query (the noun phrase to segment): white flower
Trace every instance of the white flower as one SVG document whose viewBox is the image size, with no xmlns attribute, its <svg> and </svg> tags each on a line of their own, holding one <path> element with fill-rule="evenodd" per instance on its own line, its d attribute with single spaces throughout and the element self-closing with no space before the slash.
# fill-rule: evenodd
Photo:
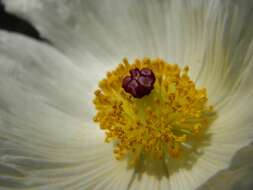
<svg viewBox="0 0 253 190">
<path fill-rule="evenodd" d="M 20 35 L 1 31 L 0 36 L 0 189 L 68 190 L 100 190 L 104 189 L 131 190 L 189 190 L 198 188 L 207 189 L 251 189 L 253 184 L 251 178 L 253 169 L 252 160 L 252 146 L 245 147 L 251 143 L 253 136 L 253 89 L 253 56 L 252 4 L 250 0 L 241 1 L 237 0 L 195 0 L 124 1 L 112 0 L 105 1 L 99 0 L 63 0 L 59 1 L 43 0 L 4 0 L 7 10 L 29 20 L 52 45 L 36 41 Z M 172 161 L 174 171 L 167 164 L 153 169 L 157 171 L 166 168 L 167 175 L 159 176 L 146 172 L 140 173 L 133 168 L 127 168 L 127 161 L 115 161 L 112 144 L 104 143 L 104 132 L 92 121 L 95 111 L 92 103 L 93 95 L 99 81 L 125 57 L 132 58 L 147 57 L 159 57 L 182 66 L 189 65 L 191 78 L 199 85 L 206 87 L 210 104 L 215 107 L 218 117 L 211 125 L 208 132 L 211 137 L 207 144 L 201 148 L 201 154 L 197 155 L 194 162 L 187 167 L 185 158 Z"/>
</svg>

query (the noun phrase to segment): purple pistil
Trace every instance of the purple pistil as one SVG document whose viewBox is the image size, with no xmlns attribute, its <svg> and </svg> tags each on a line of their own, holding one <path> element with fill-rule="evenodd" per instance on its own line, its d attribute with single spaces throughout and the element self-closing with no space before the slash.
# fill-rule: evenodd
<svg viewBox="0 0 253 190">
<path fill-rule="evenodd" d="M 129 93 L 136 98 L 141 98 L 146 95 L 150 94 L 150 93 L 154 87 L 155 77 L 154 73 L 148 68 L 144 68 L 140 70 L 137 68 L 136 68 L 129 71 L 130 75 L 123 78 L 122 85 L 125 91 Z"/>
</svg>

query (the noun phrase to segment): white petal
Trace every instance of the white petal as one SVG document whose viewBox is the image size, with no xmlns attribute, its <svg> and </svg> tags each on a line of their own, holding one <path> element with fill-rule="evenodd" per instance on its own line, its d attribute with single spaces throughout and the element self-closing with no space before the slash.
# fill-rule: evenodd
<svg viewBox="0 0 253 190">
<path fill-rule="evenodd" d="M 140 179 L 135 179 L 131 185 L 131 186 L 130 190 L 150 190 L 159 189 L 160 182 L 159 181 L 156 177 L 157 176 L 151 176 L 144 173 L 141 177 Z"/>
<path fill-rule="evenodd" d="M 126 189 L 132 175 L 133 170 L 126 170 L 126 162 L 120 162 L 115 160 L 113 154 L 112 145 L 104 143 L 104 136 L 102 131 L 87 121 L 91 119 L 84 111 L 87 110 L 85 93 L 89 93 L 87 89 L 83 90 L 87 84 L 82 77 L 82 73 L 65 57 L 49 46 L 21 36 L 0 32 L 0 149 L 0 189 L 39 189 L 56 190 L 69 189 L 73 190 L 78 189 L 91 188 L 102 189 L 110 185 L 112 188 L 116 188 L 112 181 L 115 181 L 121 185 L 122 189 Z M 108 182 L 102 188 L 99 182 L 104 182 L 104 180 Z"/>
<path fill-rule="evenodd" d="M 231 6 L 224 4 L 225 8 L 230 10 L 225 14 L 220 14 L 221 19 L 219 23 L 212 22 L 217 26 L 212 32 L 217 33 L 213 36 L 216 38 L 214 47 L 210 47 L 207 58 L 207 64 L 200 79 L 207 88 L 209 92 L 210 101 L 215 103 L 216 108 L 218 111 L 218 117 L 214 123 L 210 126 L 211 141 L 210 146 L 206 147 L 204 155 L 202 159 L 216 167 L 218 171 L 227 167 L 231 164 L 231 160 L 235 155 L 240 154 L 239 150 L 251 143 L 253 139 L 253 120 L 252 116 L 253 106 L 253 85 L 252 87 L 253 58 L 252 54 L 253 50 L 253 36 L 251 24 L 252 20 L 252 14 L 249 14 L 252 9 L 252 2 L 250 5 L 249 1 L 236 1 Z M 248 185 L 253 184 L 248 182 L 242 183 L 239 181 L 243 178 L 247 179 L 253 170 L 244 169 L 249 167 L 249 162 L 240 162 L 238 171 L 231 171 L 231 167 L 221 172 L 216 175 L 210 182 L 203 186 L 203 189 L 219 189 L 220 186 L 223 189 L 252 189 Z M 233 180 L 235 181 L 227 182 L 224 180 Z M 217 11 L 214 5 L 213 12 Z M 242 171 L 241 176 L 236 174 Z M 253 153 L 252 148 L 248 154 Z M 234 174 L 238 176 L 233 177 Z"/>
<path fill-rule="evenodd" d="M 160 187 L 164 188 L 166 183 L 172 189 L 195 189 L 218 171 L 228 166 L 231 159 L 237 151 L 252 141 L 252 121 L 251 117 L 252 109 L 251 91 L 252 87 L 252 35 L 251 18 L 248 14 L 251 9 L 247 1 L 224 1 L 206 1 L 201 3 L 174 1 L 162 4 L 139 2 L 124 3 L 111 1 L 107 3 L 85 2 L 81 5 L 76 1 L 71 1 L 70 5 L 54 2 L 40 2 L 40 6 L 31 6 L 26 3 L 23 10 L 10 0 L 5 2 L 9 10 L 20 14 L 32 21 L 42 33 L 54 43 L 56 47 L 67 54 L 72 59 L 79 60 L 80 65 L 87 69 L 87 60 L 83 57 L 96 57 L 94 67 L 99 66 L 103 72 L 108 68 L 106 63 L 112 63 L 111 67 L 124 56 L 134 57 L 139 56 L 159 56 L 180 63 L 193 65 L 193 78 L 198 78 L 200 83 L 207 87 L 211 102 L 219 107 L 219 116 L 210 130 L 212 141 L 204 150 L 204 154 L 196 161 L 191 169 L 182 169 L 169 177 L 168 181 L 160 181 Z M 143 177 L 144 184 L 140 181 L 133 181 L 131 188 L 136 189 L 141 188 L 158 187 L 156 180 L 148 175 Z M 225 108 L 221 103 L 227 96 Z M 200 66 L 205 67 L 197 76 Z"/>
<path fill-rule="evenodd" d="M 200 60 L 203 64 L 197 80 L 203 86 L 207 88 L 210 102 L 218 109 L 222 108 L 230 99 L 233 94 L 238 90 L 239 86 L 244 84 L 246 78 L 248 85 L 248 89 L 252 89 L 252 78 L 253 77 L 248 74 L 253 72 L 253 60 L 252 56 L 253 46 L 253 34 L 252 21 L 253 17 L 251 13 L 253 5 L 251 1 L 245 0 L 247 1 L 214 1 L 210 3 L 204 27 L 205 29 L 203 39 L 204 51 Z M 245 88 L 241 91 L 246 95 L 249 91 Z"/>
<path fill-rule="evenodd" d="M 6 9 L 29 20 L 37 27 L 44 37 L 48 38 L 54 45 L 76 61 L 78 65 L 93 72 L 88 73 L 96 82 L 101 79 L 104 73 L 114 67 L 124 57 L 134 58 L 146 56 L 153 57 L 161 57 L 175 63 L 183 65 L 187 64 L 191 66 L 191 75 L 194 80 L 198 80 L 199 84 L 207 87 L 210 99 L 212 103 L 218 106 L 222 106 L 227 97 L 235 90 L 241 79 L 241 75 L 247 67 L 248 63 L 247 57 L 252 56 L 252 14 L 250 14 L 252 5 L 251 0 L 239 1 L 201 1 L 197 0 L 181 1 L 176 0 L 164 1 L 121 1 L 115 0 L 101 1 L 97 0 L 93 1 L 56 1 L 44 0 L 46 1 L 33 0 L 32 3 L 25 0 L 5 0 Z M 97 73 L 93 76 L 89 73 Z"/>
<path fill-rule="evenodd" d="M 252 159 L 253 152 L 252 145 L 251 146 L 244 148 L 242 151 L 238 152 L 237 156 L 232 160 L 231 166 L 227 169 L 220 172 L 216 175 L 204 185 L 199 189 L 203 190 L 212 190 L 217 189 L 232 190 L 236 189 L 251 190 L 253 186 L 252 179 L 253 170 Z"/>
<path fill-rule="evenodd" d="M 193 78 L 197 77 L 199 69 L 202 65 L 205 69 L 200 72 L 201 76 L 200 82 L 209 88 L 211 99 L 218 97 L 214 102 L 217 102 L 224 97 L 231 88 L 231 84 L 238 83 L 238 77 L 244 70 L 246 64 L 244 59 L 251 54 L 252 50 L 248 48 L 252 39 L 251 15 L 250 17 L 251 5 L 250 0 L 242 1 L 181 1 L 173 0 L 164 2 L 142 1 L 122 1 L 122 2 L 111 0 L 103 2 L 99 1 L 46 1 L 33 0 L 32 3 L 26 0 L 6 0 L 4 2 L 8 10 L 20 15 L 29 20 L 40 30 L 45 37 L 50 39 L 56 46 L 74 59 L 77 59 L 78 64 L 84 63 L 84 68 L 87 68 L 88 63 L 95 63 L 88 66 L 91 70 L 93 66 L 104 72 L 110 68 L 102 66 L 109 63 L 115 65 L 122 57 L 127 56 L 134 58 L 140 56 L 159 56 L 180 64 L 190 64 L 193 68 Z"/>
<path fill-rule="evenodd" d="M 0 69 L 1 98 L 1 102 L 5 101 L 7 105 L 11 100 L 13 108 L 7 108 L 10 109 L 15 110 L 15 112 L 21 111 L 19 106 L 23 105 L 29 108 L 30 104 L 30 99 L 39 103 L 43 103 L 52 109 L 56 109 L 62 112 L 78 118 L 88 118 L 89 113 L 92 109 L 91 100 L 93 96 L 94 88 L 93 84 L 83 71 L 77 68 L 69 59 L 62 55 L 57 51 L 45 44 L 37 45 L 39 43 L 20 36 L 11 35 L 1 32 L 0 35 L 0 51 L 1 55 L 0 60 L 1 71 Z M 19 101 L 19 99 L 23 99 L 23 101 Z M 33 111 L 28 109 L 27 109 L 27 111 Z"/>
<path fill-rule="evenodd" d="M 158 56 L 179 64 L 187 64 L 196 63 L 199 58 L 197 52 L 203 50 L 203 43 L 199 43 L 204 30 L 204 22 L 209 2 L 191 0 L 189 1 L 180 1 L 176 0 L 166 1 L 123 1 L 112 0 L 106 1 L 75 1 L 52 1 L 48 0 L 44 1 L 35 0 L 31 3 L 23 0 L 5 0 L 6 9 L 19 15 L 30 21 L 38 28 L 42 35 L 49 39 L 56 46 L 74 59 L 78 59 L 79 64 L 83 63 L 88 64 L 81 58 L 85 55 L 93 54 L 102 64 L 113 64 L 117 63 L 124 57 L 134 58 L 143 56 L 156 57 Z M 194 67 L 202 66 L 199 64 Z"/>
</svg>

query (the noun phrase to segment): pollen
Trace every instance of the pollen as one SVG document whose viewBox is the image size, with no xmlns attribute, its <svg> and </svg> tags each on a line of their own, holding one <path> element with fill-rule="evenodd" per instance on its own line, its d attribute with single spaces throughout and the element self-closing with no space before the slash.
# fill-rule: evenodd
<svg viewBox="0 0 253 190">
<path fill-rule="evenodd" d="M 188 75 L 189 67 L 181 68 L 177 65 L 168 63 L 161 59 L 151 59 L 146 58 L 142 59 L 136 59 L 131 65 L 126 58 L 115 70 L 108 72 L 106 78 L 100 81 L 99 87 L 95 92 L 94 102 L 97 112 L 94 118 L 106 135 L 105 142 L 113 142 L 115 158 L 119 160 L 126 158 L 129 159 L 129 163 L 134 163 L 143 156 L 147 156 L 153 159 L 162 159 L 165 157 L 180 158 L 191 146 L 191 142 L 199 138 L 209 125 L 208 124 L 214 114 L 214 110 L 212 106 L 207 105 L 207 92 L 205 88 L 197 88 L 195 84 Z M 124 88 L 125 83 L 130 81 L 129 74 L 136 71 L 140 72 L 143 70 L 153 74 L 155 78 L 151 87 L 149 93 L 145 93 L 140 96 L 134 95 L 128 92 Z"/>
</svg>

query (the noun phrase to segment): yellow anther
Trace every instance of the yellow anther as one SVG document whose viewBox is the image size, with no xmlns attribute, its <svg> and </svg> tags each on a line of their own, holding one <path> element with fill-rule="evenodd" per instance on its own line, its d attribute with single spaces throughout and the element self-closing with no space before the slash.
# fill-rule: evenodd
<svg viewBox="0 0 253 190">
<path fill-rule="evenodd" d="M 133 64 L 129 64 L 128 60 L 124 59 L 122 64 L 119 65 L 114 71 L 108 72 L 106 78 L 99 82 L 99 89 L 95 91 L 95 97 L 94 101 L 97 111 L 94 121 L 99 123 L 101 129 L 105 130 L 106 136 L 105 141 L 110 142 L 114 141 L 115 146 L 114 153 L 116 159 L 120 160 L 126 157 L 129 159 L 129 165 L 135 164 L 139 159 L 140 155 L 147 155 L 157 159 L 163 159 L 164 155 L 169 155 L 174 158 L 179 158 L 184 150 L 183 144 L 187 144 L 189 140 L 196 138 L 208 125 L 210 119 L 214 112 L 213 106 L 207 106 L 207 93 L 205 88 L 197 89 L 193 81 L 188 77 L 189 67 L 187 66 L 181 70 L 177 65 L 171 65 L 160 59 L 151 60 L 146 58 L 142 60 L 136 59 Z M 128 71 L 135 68 L 148 68 L 153 71 L 157 79 L 154 85 L 154 88 L 150 94 L 140 99 L 136 99 L 127 93 L 122 89 L 122 81 L 125 76 L 130 74 Z"/>
<path fill-rule="evenodd" d="M 174 158 L 178 158 L 180 155 L 181 154 L 180 145 L 176 144 L 171 145 L 173 146 L 169 146 L 168 150 L 170 155 Z"/>
</svg>

